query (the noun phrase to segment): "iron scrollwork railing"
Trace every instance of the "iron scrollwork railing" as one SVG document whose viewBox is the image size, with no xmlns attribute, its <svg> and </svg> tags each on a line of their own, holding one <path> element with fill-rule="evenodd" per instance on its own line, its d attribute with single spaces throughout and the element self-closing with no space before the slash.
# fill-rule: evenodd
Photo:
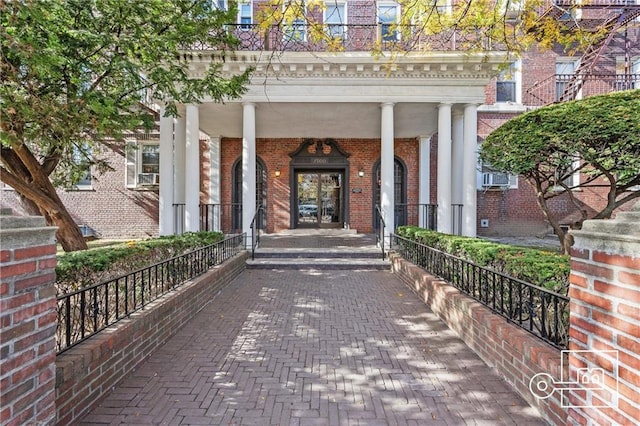
<svg viewBox="0 0 640 426">
<path fill-rule="evenodd" d="M 375 211 L 374 229 L 376 237 L 376 241 L 377 245 L 381 248 L 382 256 L 383 261 L 386 257 L 385 246 L 384 238 L 386 225 L 380 206 L 376 206 Z"/>
<path fill-rule="evenodd" d="M 264 213 L 264 207 L 259 205 L 253 218 L 250 226 L 252 238 L 252 245 L 251 243 L 252 251 L 252 260 L 255 259 L 255 251 L 259 243 L 260 239 L 259 231 L 264 228 L 264 223 L 263 219 Z"/>
<path fill-rule="evenodd" d="M 484 267 L 394 234 L 392 236 L 395 249 L 404 259 L 423 268 L 432 274 L 442 278 L 464 293 L 472 297 L 506 319 L 526 330 L 537 337 L 558 348 L 566 348 L 568 338 L 569 298 L 549 290 Z"/>
<path fill-rule="evenodd" d="M 205 273 L 212 267 L 219 264 L 232 257 L 244 249 L 244 235 L 239 234 L 219 242 L 164 261 L 119 277 L 72 292 L 57 297 L 58 320 L 56 335 L 58 353 L 63 352 L 92 336 L 111 325 L 127 317 L 134 312 L 142 309 L 151 302 L 181 285 L 187 281 Z"/>
<path fill-rule="evenodd" d="M 491 40 L 483 29 L 452 29 L 433 34 L 420 25 L 410 25 L 374 23 L 370 24 L 310 24 L 274 25 L 266 27 L 262 24 L 227 24 L 225 28 L 236 37 L 239 43 L 231 48 L 240 51 L 317 51 L 338 50 L 350 52 L 357 51 L 369 51 L 377 46 L 383 50 L 421 51 L 427 49 L 432 51 L 469 50 L 492 50 Z M 223 47 L 203 44 L 190 45 L 188 50 L 209 50 Z"/>
</svg>

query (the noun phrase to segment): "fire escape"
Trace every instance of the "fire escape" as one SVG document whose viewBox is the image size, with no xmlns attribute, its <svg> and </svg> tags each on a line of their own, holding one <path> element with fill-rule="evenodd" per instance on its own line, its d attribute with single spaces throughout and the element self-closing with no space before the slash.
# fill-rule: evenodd
<svg viewBox="0 0 640 426">
<path fill-rule="evenodd" d="M 575 29 L 579 26 L 583 29 L 594 32 L 600 32 L 603 36 L 585 49 L 574 73 L 565 80 L 562 92 L 558 97 L 553 90 L 553 98 L 549 99 L 548 90 L 546 96 L 538 91 L 543 85 L 555 84 L 556 75 L 544 81 L 538 82 L 528 89 L 527 93 L 531 98 L 543 104 L 568 101 L 576 98 L 586 81 L 601 78 L 593 73 L 598 60 L 606 53 L 609 45 L 617 33 L 640 17 L 640 5 L 634 0 L 555 0 L 552 6 L 541 15 L 540 20 L 552 19 L 564 22 L 567 30 Z M 626 57 L 625 74 L 631 83 L 630 52 L 630 44 L 626 43 L 625 52 Z M 632 84 L 627 84 L 627 88 L 631 88 Z"/>
</svg>

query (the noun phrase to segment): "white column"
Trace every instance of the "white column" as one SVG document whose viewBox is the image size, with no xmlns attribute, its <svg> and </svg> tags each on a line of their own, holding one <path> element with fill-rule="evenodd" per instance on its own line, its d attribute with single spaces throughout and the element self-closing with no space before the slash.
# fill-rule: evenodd
<svg viewBox="0 0 640 426">
<path fill-rule="evenodd" d="M 173 166 L 173 137 L 174 139 L 173 117 L 164 117 L 165 111 L 163 107 L 160 112 L 160 145 L 159 172 L 160 176 L 159 197 L 159 234 L 161 236 L 174 234 L 174 224 L 173 203 L 174 197 Z"/>
<path fill-rule="evenodd" d="M 451 135 L 452 131 L 451 126 L 451 113 L 452 105 L 444 103 L 439 105 L 438 120 L 438 147 L 437 170 L 437 198 L 438 202 L 437 213 L 437 228 L 439 232 L 451 234 L 452 230 L 451 201 L 451 176 L 452 144 Z"/>
<path fill-rule="evenodd" d="M 462 168 L 463 172 L 463 214 L 462 235 L 475 237 L 477 234 L 477 133 L 477 106 L 472 104 L 465 105 L 464 116 L 464 143 L 463 164 Z"/>
<path fill-rule="evenodd" d="M 174 203 L 179 204 L 184 204 L 185 184 L 185 159 L 186 137 L 186 119 L 183 112 L 183 114 L 177 118 L 175 123 L 174 162 Z"/>
<path fill-rule="evenodd" d="M 200 163 L 199 158 L 199 109 L 197 105 L 190 104 L 186 106 L 186 137 L 185 160 L 185 232 L 195 232 L 199 231 Z"/>
<path fill-rule="evenodd" d="M 243 110 L 242 170 L 242 216 L 243 220 L 242 227 L 250 244 L 252 237 L 250 226 L 256 211 L 256 178 L 255 174 L 256 164 L 256 134 L 255 111 L 255 104 L 251 103 L 243 103 Z"/>
<path fill-rule="evenodd" d="M 463 123 L 463 116 L 462 111 L 454 111 L 452 115 L 452 153 L 451 184 L 451 198 L 452 204 L 462 204 L 462 176 L 463 154 L 463 136 L 464 132 Z"/>
<path fill-rule="evenodd" d="M 179 204 L 184 205 L 185 201 L 185 160 L 186 138 L 186 119 L 184 111 L 175 121 L 174 150 L 174 204 Z M 184 210 L 182 206 L 174 210 L 174 233 L 180 233 L 184 232 Z"/>
<path fill-rule="evenodd" d="M 213 229 L 219 231 L 221 230 L 220 213 L 221 215 L 221 205 L 220 169 L 221 165 L 220 161 L 221 137 L 212 137 L 210 140 L 210 148 L 209 152 L 210 158 L 210 168 L 209 173 L 210 177 L 209 194 L 209 203 L 218 206 L 215 210 L 212 211 Z"/>
<path fill-rule="evenodd" d="M 394 215 L 395 207 L 394 178 L 394 103 L 383 103 L 381 106 L 381 163 L 380 167 L 381 185 L 381 211 L 386 225 L 385 236 L 395 231 L 395 219 Z"/>
<path fill-rule="evenodd" d="M 427 209 L 426 205 L 430 204 L 430 158 L 431 142 L 430 137 L 420 137 L 419 154 L 419 202 L 420 206 L 418 226 L 426 228 L 428 224 L 427 222 L 428 218 L 424 216 L 429 213 L 423 209 Z"/>
</svg>

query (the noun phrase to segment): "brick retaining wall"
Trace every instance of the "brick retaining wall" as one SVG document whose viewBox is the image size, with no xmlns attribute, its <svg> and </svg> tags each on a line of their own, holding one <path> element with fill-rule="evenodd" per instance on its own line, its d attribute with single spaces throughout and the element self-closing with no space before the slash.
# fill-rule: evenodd
<svg viewBox="0 0 640 426">
<path fill-rule="evenodd" d="M 124 378 L 207 304 L 221 288 L 239 275 L 245 268 L 247 253 L 243 252 L 221 265 L 214 267 L 211 271 L 153 302 L 124 320 L 57 356 L 56 361 L 56 407 L 58 424 L 70 424 L 80 418 L 99 404 L 102 399 Z"/>
<path fill-rule="evenodd" d="M 434 312 L 474 350 L 488 365 L 492 367 L 531 405 L 538 408 L 545 419 L 554 425 L 565 425 L 568 412 L 562 406 L 558 392 L 554 392 L 548 399 L 540 399 L 534 397 L 529 388 L 531 378 L 538 373 L 547 373 L 556 380 L 560 377 L 561 359 L 561 351 L 551 346 L 520 328 L 512 324 L 486 307 L 442 280 L 429 274 L 423 269 L 403 259 L 398 255 L 390 254 L 393 270 L 420 298 Z"/>
<path fill-rule="evenodd" d="M 54 284 L 56 260 L 55 227 L 46 227 L 43 217 L 22 217 L 0 216 L 0 238 L 2 245 L 0 256 L 0 423 L 7 426 L 32 424 L 43 425 L 53 424 L 55 414 L 54 399 L 54 374 L 56 315 L 56 291 Z"/>
</svg>

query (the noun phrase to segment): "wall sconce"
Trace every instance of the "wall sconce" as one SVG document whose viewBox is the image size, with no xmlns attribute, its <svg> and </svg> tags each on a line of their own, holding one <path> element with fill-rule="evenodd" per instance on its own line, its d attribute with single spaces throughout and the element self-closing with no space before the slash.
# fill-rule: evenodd
<svg viewBox="0 0 640 426">
<path fill-rule="evenodd" d="M 363 169 L 360 169 L 358 172 L 358 176 L 360 177 L 364 177 L 365 173 Z"/>
<path fill-rule="evenodd" d="M 274 176 L 277 178 L 278 177 L 280 177 L 281 173 L 282 172 L 278 169 L 277 168 L 274 172 Z"/>
</svg>

